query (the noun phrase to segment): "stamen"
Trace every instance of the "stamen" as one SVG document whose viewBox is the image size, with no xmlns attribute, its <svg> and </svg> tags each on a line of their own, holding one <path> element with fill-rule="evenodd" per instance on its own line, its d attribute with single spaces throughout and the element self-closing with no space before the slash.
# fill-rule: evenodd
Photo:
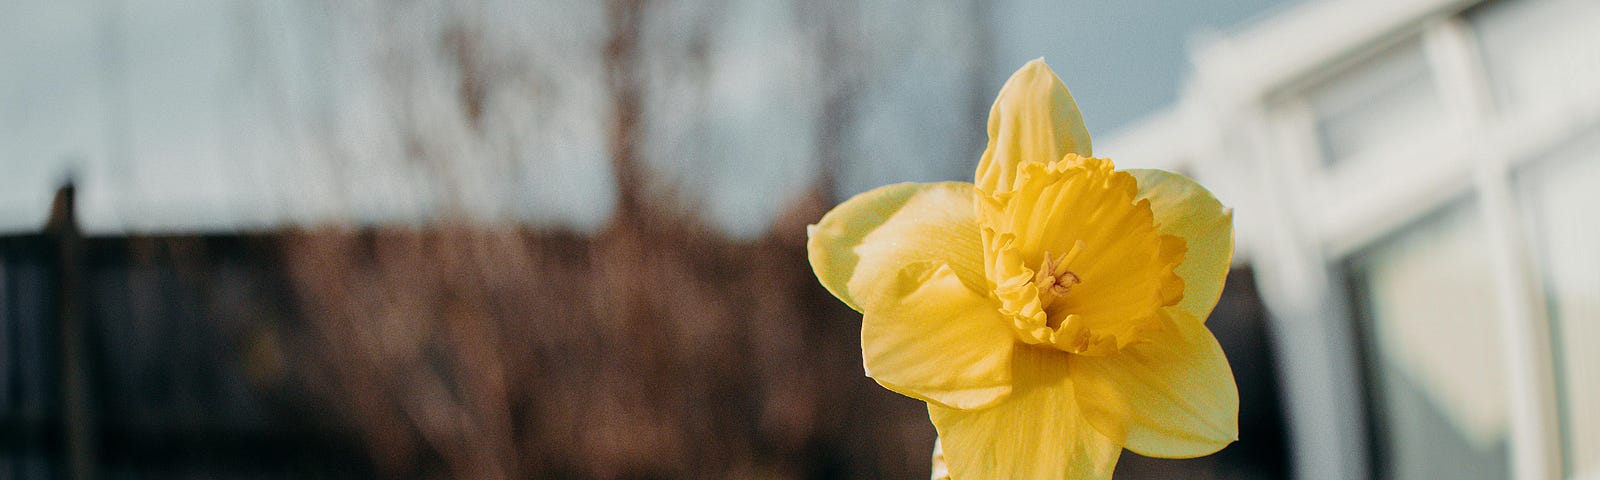
<svg viewBox="0 0 1600 480">
<path fill-rule="evenodd" d="M 1076 285 L 1082 283 L 1081 279 L 1074 273 L 1066 270 L 1063 274 L 1055 278 L 1055 284 L 1051 288 L 1051 292 L 1059 296 L 1063 296 L 1069 293 L 1071 288 Z"/>
<path fill-rule="evenodd" d="M 1055 299 L 1067 295 L 1075 285 L 1082 283 L 1082 279 L 1076 274 L 1069 270 L 1070 264 L 1083 252 L 1085 243 L 1081 240 L 1077 240 L 1067 254 L 1059 258 L 1053 258 L 1051 253 L 1047 252 L 1040 268 L 1037 272 L 1034 281 L 1039 292 L 1041 307 L 1048 307 Z"/>
</svg>

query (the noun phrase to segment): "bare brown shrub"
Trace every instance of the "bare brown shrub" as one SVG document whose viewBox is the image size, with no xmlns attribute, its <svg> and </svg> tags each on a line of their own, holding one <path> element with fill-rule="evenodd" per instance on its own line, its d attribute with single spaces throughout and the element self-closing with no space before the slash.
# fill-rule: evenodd
<svg viewBox="0 0 1600 480">
<path fill-rule="evenodd" d="M 425 230 L 317 231 L 291 234 L 282 244 L 289 278 L 302 304 L 306 321 L 299 346 L 309 355 L 299 365 L 306 377 L 325 379 L 313 390 L 349 420 L 370 447 L 375 465 L 388 476 L 470 478 L 906 478 L 923 476 L 933 433 L 921 404 L 880 389 L 861 374 L 858 340 L 859 318 L 818 286 L 805 259 L 803 224 L 820 216 L 823 203 L 814 199 L 799 207 L 774 235 L 752 243 L 728 242 L 690 221 L 631 216 L 592 238 L 511 228 L 440 227 Z"/>
</svg>

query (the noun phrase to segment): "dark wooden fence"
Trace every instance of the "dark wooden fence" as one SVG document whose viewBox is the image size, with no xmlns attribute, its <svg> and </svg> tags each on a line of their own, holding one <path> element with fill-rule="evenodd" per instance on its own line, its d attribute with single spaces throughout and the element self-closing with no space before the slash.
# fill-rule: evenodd
<svg viewBox="0 0 1600 480">
<path fill-rule="evenodd" d="M 686 220 L 628 214 L 598 235 L 465 226 L 276 232 L 255 234 L 84 237 L 73 227 L 67 193 L 46 232 L 0 239 L 0 479 L 119 478 L 925 478 L 933 432 L 921 403 L 882 390 L 860 372 L 858 317 L 818 287 L 805 261 L 803 225 L 821 215 L 823 201 L 804 204 L 766 239 L 733 243 Z M 1118 475 L 1125 478 L 1282 478 L 1286 454 L 1263 318 L 1248 271 L 1235 272 L 1212 324 L 1234 364 L 1243 399 L 1243 441 L 1213 458 L 1159 462 L 1126 454 Z"/>
<path fill-rule="evenodd" d="M 283 280 L 272 235 L 245 235 L 85 238 L 72 224 L 70 188 L 59 193 L 50 225 L 40 234 L 0 237 L 0 479 L 98 478 L 155 478 L 368 477 L 373 469 L 357 437 L 335 424 L 295 413 L 296 405 L 254 379 L 248 354 L 251 335 L 284 326 L 293 317 L 291 292 Z"/>
</svg>

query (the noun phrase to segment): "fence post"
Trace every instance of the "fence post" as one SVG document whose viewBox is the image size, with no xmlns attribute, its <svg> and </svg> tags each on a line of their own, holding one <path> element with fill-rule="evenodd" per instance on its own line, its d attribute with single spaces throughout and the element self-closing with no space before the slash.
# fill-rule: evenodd
<svg viewBox="0 0 1600 480">
<path fill-rule="evenodd" d="M 90 480 L 96 478 L 98 441 L 93 402 L 87 324 L 83 310 L 85 303 L 84 271 L 86 267 L 83 237 L 75 219 L 75 187 L 69 182 L 56 191 L 46 231 L 56 249 L 56 314 L 60 345 L 59 386 L 62 397 L 60 416 L 64 445 L 64 461 L 70 480 Z"/>
</svg>

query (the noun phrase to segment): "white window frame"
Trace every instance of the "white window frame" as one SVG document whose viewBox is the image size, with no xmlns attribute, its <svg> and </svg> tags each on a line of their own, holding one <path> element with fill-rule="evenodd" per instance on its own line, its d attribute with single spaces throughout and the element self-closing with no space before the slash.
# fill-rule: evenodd
<svg viewBox="0 0 1600 480">
<path fill-rule="evenodd" d="M 1563 478 L 1563 457 L 1552 343 L 1537 266 L 1516 213 L 1513 178 L 1520 166 L 1600 125 L 1600 88 L 1555 110 L 1498 112 L 1476 35 L 1463 13 L 1484 0 L 1419 0 L 1398 3 L 1373 0 L 1305 3 L 1199 47 L 1193 55 L 1196 71 L 1179 105 L 1159 122 L 1114 139 L 1114 145 L 1162 142 L 1181 144 L 1172 156 L 1197 159 L 1190 167 L 1201 180 L 1224 186 L 1218 195 L 1241 206 L 1237 234 L 1242 255 L 1255 266 L 1274 325 L 1276 348 L 1292 354 L 1279 357 L 1297 477 L 1327 479 L 1371 477 L 1360 362 L 1349 301 L 1340 269 L 1347 257 L 1463 198 L 1473 198 L 1489 248 L 1483 258 L 1496 273 L 1498 321 L 1507 370 L 1510 466 L 1513 479 L 1546 480 Z M 1419 39 L 1449 123 L 1440 139 L 1400 151 L 1365 152 L 1331 166 L 1322 162 L 1313 116 L 1302 95 L 1307 88 L 1376 52 L 1410 38 Z M 1172 117 L 1188 119 L 1168 127 Z"/>
<path fill-rule="evenodd" d="M 1549 146 L 1547 142 L 1519 141 L 1495 134 L 1511 126 L 1514 131 L 1538 130 L 1540 125 L 1520 125 L 1537 119 L 1504 120 L 1495 115 L 1490 89 L 1471 28 L 1456 14 L 1428 20 L 1417 32 L 1448 118 L 1460 120 L 1445 127 L 1448 138 L 1399 151 L 1376 152 L 1345 160 L 1339 165 L 1323 166 L 1312 117 L 1303 101 L 1289 100 L 1272 111 L 1283 158 L 1295 158 L 1281 182 L 1302 187 L 1284 190 L 1300 200 L 1288 204 L 1302 206 L 1296 217 L 1313 222 L 1310 250 L 1319 250 L 1326 261 L 1317 275 L 1332 278 L 1341 260 L 1467 195 L 1473 198 L 1490 247 L 1485 257 L 1496 274 L 1499 323 L 1507 371 L 1510 430 L 1510 466 L 1514 479 L 1560 479 L 1562 459 L 1552 352 L 1540 285 L 1515 210 L 1510 174 L 1516 164 L 1535 157 L 1533 150 Z M 1326 304 L 1346 302 L 1341 282 L 1325 280 Z M 1350 312 L 1350 305 L 1342 305 L 1337 311 Z"/>
</svg>

